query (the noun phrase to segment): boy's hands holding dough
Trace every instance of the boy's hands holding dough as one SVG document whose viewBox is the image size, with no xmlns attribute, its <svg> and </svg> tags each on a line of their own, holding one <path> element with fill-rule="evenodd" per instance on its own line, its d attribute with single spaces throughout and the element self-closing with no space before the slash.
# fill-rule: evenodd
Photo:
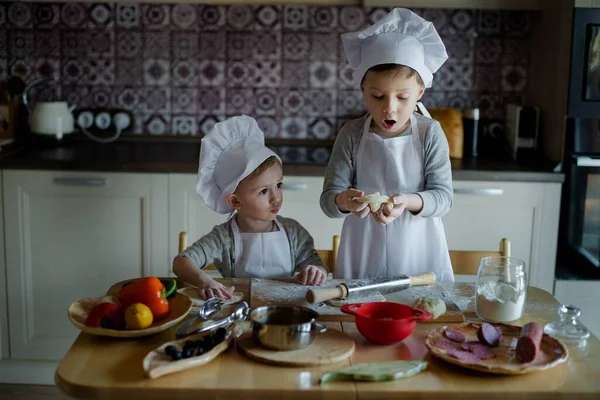
<svg viewBox="0 0 600 400">
<path fill-rule="evenodd" d="M 400 216 L 407 209 L 412 212 L 416 213 L 420 212 L 423 206 L 423 199 L 417 194 L 399 194 L 390 198 L 390 202 L 384 204 L 378 212 L 373 215 L 376 220 L 381 224 L 384 225 L 388 224 Z"/>
<path fill-rule="evenodd" d="M 364 197 L 364 192 L 356 189 L 351 188 L 339 193 L 336 197 L 336 204 L 339 210 L 343 212 L 350 212 L 362 218 L 369 214 L 368 203 L 364 202 L 360 200 L 363 195 Z"/>
</svg>

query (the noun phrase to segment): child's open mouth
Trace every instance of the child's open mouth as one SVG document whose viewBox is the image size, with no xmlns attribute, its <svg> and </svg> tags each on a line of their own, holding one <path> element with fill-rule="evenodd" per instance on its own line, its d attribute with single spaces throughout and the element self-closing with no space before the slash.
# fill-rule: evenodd
<svg viewBox="0 0 600 400">
<path fill-rule="evenodd" d="M 388 130 L 391 130 L 395 125 L 396 124 L 396 120 L 391 119 L 387 119 L 383 120 L 384 129 Z"/>
</svg>

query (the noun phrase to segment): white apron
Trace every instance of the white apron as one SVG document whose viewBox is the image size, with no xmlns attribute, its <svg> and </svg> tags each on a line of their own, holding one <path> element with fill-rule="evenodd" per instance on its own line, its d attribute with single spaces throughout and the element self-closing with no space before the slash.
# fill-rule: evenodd
<svg viewBox="0 0 600 400">
<path fill-rule="evenodd" d="M 426 218 L 414 215 L 407 209 L 402 215 L 387 225 L 380 225 L 370 214 L 363 218 L 350 214 L 345 219 L 342 230 L 339 251 L 334 272 L 334 278 L 352 279 L 391 276 L 402 274 L 412 275 L 430 271 L 435 273 L 438 282 L 450 282 L 454 281 L 442 220 L 438 217 Z M 358 147 L 356 156 L 357 180 L 356 189 L 362 190 L 366 195 L 376 192 L 387 195 L 399 193 L 415 193 L 424 189 L 424 168 L 422 142 L 417 124 L 416 118 L 413 113 L 410 120 L 412 135 L 384 138 L 371 131 L 370 126 L 372 118 L 368 117 L 365 123 L 362 137 Z"/>
<path fill-rule="evenodd" d="M 234 238 L 235 260 L 234 277 L 256 277 L 261 278 L 290 277 L 293 270 L 289 240 L 283 226 L 275 219 L 276 226 L 280 229 L 277 231 L 258 233 L 250 233 L 240 232 L 235 216 L 232 219 L 232 229 Z"/>
</svg>

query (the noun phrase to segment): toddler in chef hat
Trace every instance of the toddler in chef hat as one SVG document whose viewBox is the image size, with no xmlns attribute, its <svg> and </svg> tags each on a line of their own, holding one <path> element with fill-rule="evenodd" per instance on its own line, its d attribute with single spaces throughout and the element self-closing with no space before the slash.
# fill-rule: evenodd
<svg viewBox="0 0 600 400">
<path fill-rule="evenodd" d="M 368 110 L 366 116 L 347 122 L 338 133 L 328 165 L 320 205 L 326 215 L 333 218 L 345 218 L 334 275 L 338 278 L 363 278 L 404 274 L 411 275 L 428 271 L 435 272 L 439 281 L 454 281 L 441 217 L 450 209 L 452 202 L 452 179 L 448 144 L 440 124 L 431 118 L 419 102 L 426 88 L 431 87 L 433 75 L 447 59 L 445 47 L 431 22 L 425 20 L 408 9 L 396 8 L 379 21 L 362 31 L 343 34 L 342 39 L 348 61 L 354 70 L 353 79 L 360 88 Z M 417 105 L 421 108 L 424 116 L 415 112 Z"/>
<path fill-rule="evenodd" d="M 175 258 L 173 262 L 173 271 L 181 279 L 197 287 L 201 296 L 205 298 L 213 297 L 232 298 L 234 288 L 225 286 L 215 281 L 201 269 L 213 263 L 224 277 L 255 277 L 266 278 L 291 276 L 297 271 L 296 278 L 304 284 L 321 285 L 325 280 L 329 271 L 315 250 L 312 236 L 295 220 L 278 216 L 283 200 L 281 159 L 264 145 L 264 135 L 253 118 L 246 116 L 238 116 L 216 124 L 209 134 L 202 138 L 197 186 L 198 193 L 207 206 L 219 213 L 232 215 L 225 223 L 218 225 Z"/>
</svg>

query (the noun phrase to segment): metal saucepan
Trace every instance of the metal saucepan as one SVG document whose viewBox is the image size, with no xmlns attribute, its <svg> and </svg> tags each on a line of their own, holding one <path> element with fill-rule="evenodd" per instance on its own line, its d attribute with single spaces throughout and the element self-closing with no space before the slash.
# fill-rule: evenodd
<svg viewBox="0 0 600 400">
<path fill-rule="evenodd" d="M 317 333 L 322 333 L 326 331 L 326 326 L 316 322 L 319 313 L 309 308 L 300 306 L 263 306 L 251 310 L 250 317 L 253 338 L 255 342 L 262 347 L 281 351 L 301 349 L 309 346 L 313 341 Z"/>
</svg>

